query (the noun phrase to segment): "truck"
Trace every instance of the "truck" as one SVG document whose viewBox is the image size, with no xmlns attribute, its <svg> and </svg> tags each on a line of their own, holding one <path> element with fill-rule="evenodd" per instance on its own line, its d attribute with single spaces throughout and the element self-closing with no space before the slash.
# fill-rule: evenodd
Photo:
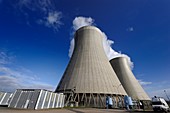
<svg viewBox="0 0 170 113">
<path fill-rule="evenodd" d="M 155 112 L 160 111 L 168 113 L 166 112 L 170 111 L 169 107 L 167 103 L 164 98 L 160 97 L 158 97 L 154 96 L 152 99 L 152 107 Z"/>
</svg>

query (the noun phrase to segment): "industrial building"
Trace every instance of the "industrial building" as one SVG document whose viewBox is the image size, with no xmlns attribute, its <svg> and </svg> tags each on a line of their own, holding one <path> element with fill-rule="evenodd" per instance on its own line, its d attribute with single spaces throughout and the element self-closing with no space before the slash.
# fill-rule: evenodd
<svg viewBox="0 0 170 113">
<path fill-rule="evenodd" d="M 65 96 L 61 93 L 54 93 L 50 91 L 39 89 L 17 89 L 13 95 L 13 98 L 12 96 L 10 103 L 9 101 L 8 107 L 12 108 L 23 109 L 41 109 L 56 108 L 60 108 L 64 107 L 64 102 Z"/>
<path fill-rule="evenodd" d="M 112 64 L 113 69 L 116 73 L 116 74 L 124 88 L 128 95 L 128 96 L 132 97 L 133 101 L 136 101 L 138 104 L 141 103 L 146 107 L 144 108 L 150 108 L 151 100 L 137 80 L 131 70 L 127 60 L 125 57 L 118 57 L 116 58 L 115 58 L 111 60 L 110 59 L 111 66 Z"/>
<path fill-rule="evenodd" d="M 105 105 L 106 96 L 111 96 L 114 102 L 114 107 L 118 107 L 118 105 L 123 105 L 123 99 L 124 95 L 128 95 L 127 94 L 120 82 L 116 74 L 112 68 L 103 48 L 103 42 L 104 36 L 102 32 L 97 28 L 93 26 L 84 26 L 76 31 L 74 38 L 75 40 L 75 47 L 72 56 L 68 65 L 57 87 L 55 92 L 61 92 L 65 94 L 66 96 L 66 106 L 70 101 L 74 102 L 78 102 L 80 106 L 102 107 L 106 106 Z"/>
<path fill-rule="evenodd" d="M 8 92 L 0 92 L 0 106 L 7 106 L 8 105 L 13 94 Z"/>
<path fill-rule="evenodd" d="M 115 58 L 111 60 L 110 59 L 111 66 L 112 64 L 113 69 L 116 73 L 116 74 L 124 88 L 128 95 L 129 96 L 133 98 L 133 99 L 140 100 L 150 100 L 150 99 L 146 93 L 137 80 L 131 70 L 129 65 L 128 64 L 127 59 L 124 57 L 117 57 L 119 58 Z"/>
<path fill-rule="evenodd" d="M 72 56 L 64 73 L 55 91 L 55 92 L 39 89 L 17 89 L 14 94 L 4 93 L 0 93 L 0 105 L 4 104 L 11 108 L 28 109 L 40 109 L 57 108 L 61 108 L 65 106 L 70 106 L 74 105 L 78 106 L 95 107 L 106 107 L 106 97 L 113 101 L 113 108 L 124 107 L 125 103 L 124 102 L 124 98 L 126 95 L 131 96 L 133 100 L 138 101 L 150 101 L 150 99 L 137 80 L 133 74 L 129 66 L 125 57 L 121 57 L 115 58 L 109 61 L 105 53 L 103 46 L 104 35 L 97 27 L 91 26 L 84 26 L 77 30 L 74 35 L 75 45 L 74 50 Z"/>
<path fill-rule="evenodd" d="M 126 58 L 122 57 L 112 59 L 110 62 L 105 53 L 103 46 L 103 42 L 104 36 L 102 32 L 97 28 L 93 26 L 84 26 L 77 30 L 74 35 L 75 45 L 74 50 L 72 56 L 64 73 L 55 91 L 56 92 L 63 92 L 66 96 L 65 104 L 66 106 L 70 103 L 78 102 L 79 106 L 101 107 L 105 107 L 106 99 L 107 96 L 111 97 L 113 101 L 113 107 L 120 107 L 124 106 L 123 97 L 127 95 L 131 96 L 133 100 L 141 101 L 150 101 L 150 99 L 139 83 L 136 79 L 127 63 Z"/>
</svg>

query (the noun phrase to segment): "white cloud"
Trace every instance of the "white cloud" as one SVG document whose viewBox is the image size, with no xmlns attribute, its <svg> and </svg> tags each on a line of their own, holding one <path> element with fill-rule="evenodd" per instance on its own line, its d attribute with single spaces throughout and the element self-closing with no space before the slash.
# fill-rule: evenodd
<svg viewBox="0 0 170 113">
<path fill-rule="evenodd" d="M 56 31 L 57 29 L 58 31 L 59 26 L 62 25 L 61 22 L 62 24 L 61 20 L 62 16 L 62 12 L 58 11 L 57 12 L 56 5 L 55 7 L 56 2 L 51 0 L 17 0 L 14 4 L 16 5 L 14 5 L 15 7 L 13 8 L 17 9 L 18 12 L 16 12 L 24 15 L 26 20 L 26 24 L 30 25 L 33 21 L 38 24 L 43 25 L 49 28 L 51 28 Z M 33 14 L 34 16 L 34 17 L 32 16 Z M 29 20 L 34 20 L 32 21 Z"/>
<path fill-rule="evenodd" d="M 51 85 L 46 83 L 40 82 L 36 81 L 38 80 L 32 80 L 31 78 L 25 77 L 27 78 L 22 77 L 22 78 L 17 77 L 8 75 L 0 75 L 0 91 L 12 91 L 12 92 L 16 90 L 17 89 L 23 89 L 21 88 L 26 89 L 44 89 L 54 91 L 54 86 Z"/>
<path fill-rule="evenodd" d="M 62 13 L 60 12 L 54 11 L 56 12 L 49 12 L 47 17 L 44 17 L 44 19 L 41 19 L 37 21 L 38 24 L 42 24 L 46 26 L 47 27 L 55 29 L 53 30 L 58 30 L 58 27 L 62 24 L 60 20 L 62 16 L 61 17 Z"/>
<path fill-rule="evenodd" d="M 53 89 L 54 91 L 54 86 L 51 85 L 43 82 L 40 82 L 40 78 L 39 78 L 31 72 L 25 71 L 29 69 L 18 68 L 17 70 L 10 68 L 2 66 L 0 66 L 0 73 L 1 71 L 0 78 L 0 84 L 1 88 L 0 90 L 4 90 L 11 91 L 9 90 L 13 91 L 18 88 L 35 88 L 52 90 Z"/>
<path fill-rule="evenodd" d="M 11 59 L 11 55 L 10 57 L 6 52 L 0 51 L 0 90 L 7 91 L 14 91 L 15 89 L 22 88 L 36 88 L 41 89 L 54 90 L 54 86 L 50 85 L 39 80 L 41 79 L 37 77 L 32 71 L 21 66 L 17 66 L 11 62 L 13 62 L 13 59 Z"/>
<path fill-rule="evenodd" d="M 45 83 L 41 82 L 36 82 L 34 81 L 33 83 L 26 86 L 25 87 L 25 88 L 34 89 L 44 89 L 52 91 L 56 90 L 55 89 L 55 87 L 50 84 Z"/>
<path fill-rule="evenodd" d="M 53 10 L 54 11 L 55 10 L 55 6 L 53 1 L 51 0 L 35 0 L 37 1 L 33 0 L 18 0 L 14 2 L 17 4 L 15 4 L 18 9 L 19 6 L 20 10 L 25 11 L 24 8 L 26 8 L 30 10 L 31 11 L 39 11 L 39 13 L 46 13 L 47 15 L 48 12 Z"/>
<path fill-rule="evenodd" d="M 4 64 L 8 63 L 8 59 L 7 61 L 8 57 L 5 56 L 7 55 L 3 52 L 0 52 L 0 64 Z"/>
<path fill-rule="evenodd" d="M 149 96 L 151 98 L 155 96 L 159 97 L 163 97 L 164 99 L 168 100 L 168 99 L 164 91 L 165 89 L 166 91 L 166 92 L 169 98 L 170 98 L 170 87 L 169 89 L 170 86 L 169 81 L 163 81 L 151 82 L 147 82 L 142 80 L 138 80 L 139 82 L 143 87 Z"/>
<path fill-rule="evenodd" d="M 132 70 L 134 66 L 134 65 L 129 56 L 126 55 L 116 51 L 111 47 L 114 42 L 114 41 L 108 39 L 105 33 L 103 32 L 104 39 L 103 40 L 103 47 L 106 54 L 109 60 L 111 60 L 113 58 L 119 57 L 123 56 L 121 57 L 126 57 L 128 61 L 128 63 L 131 68 Z M 73 26 L 74 32 L 81 27 L 86 26 L 94 25 L 94 19 L 93 19 L 90 17 L 76 17 L 73 21 Z M 70 57 L 71 57 L 74 49 L 74 39 L 73 37 L 70 43 L 69 56 Z"/>
<path fill-rule="evenodd" d="M 134 28 L 133 27 L 129 27 L 128 29 L 127 27 L 127 31 L 132 32 L 134 31 Z"/>
<path fill-rule="evenodd" d="M 141 85 L 149 85 L 153 83 L 151 82 L 147 82 L 142 80 L 138 80 Z"/>
<path fill-rule="evenodd" d="M 11 61 L 14 57 L 15 56 L 10 56 L 6 53 L 2 51 L 0 51 L 0 65 L 9 64 L 10 63 L 10 59 Z"/>
<path fill-rule="evenodd" d="M 166 100 L 168 100 L 168 98 L 170 99 L 170 88 L 160 89 L 159 90 L 158 89 L 150 92 L 149 92 L 149 95 L 150 97 L 154 97 L 154 96 L 161 97 L 165 98 Z M 166 94 L 165 93 L 164 90 L 166 91 Z M 166 95 L 167 94 L 167 95 Z M 168 97 L 167 97 L 168 96 Z"/>
<path fill-rule="evenodd" d="M 3 91 L 15 91 L 13 90 L 17 89 L 21 87 L 19 83 L 21 82 L 16 78 L 9 76 L 4 75 L 0 75 L 0 87 L 1 85 L 0 90 Z"/>
</svg>

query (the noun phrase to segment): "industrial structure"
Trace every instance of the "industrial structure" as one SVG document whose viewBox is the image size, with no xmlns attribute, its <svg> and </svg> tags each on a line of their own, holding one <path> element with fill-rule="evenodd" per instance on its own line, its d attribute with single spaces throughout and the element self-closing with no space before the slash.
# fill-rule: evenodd
<svg viewBox="0 0 170 113">
<path fill-rule="evenodd" d="M 119 57 L 115 58 L 111 60 L 110 59 L 111 66 L 112 64 L 113 69 L 116 73 L 116 74 L 124 88 L 128 95 L 129 96 L 133 98 L 133 99 L 140 100 L 150 100 L 150 99 L 146 93 L 137 80 L 131 70 L 126 58 L 124 57 Z"/>
<path fill-rule="evenodd" d="M 66 105 L 70 102 L 78 102 L 80 106 L 81 106 L 104 107 L 105 105 L 106 96 L 108 96 L 112 97 L 114 103 L 114 107 L 123 106 L 123 99 L 124 95 L 128 95 L 127 94 L 120 82 L 111 66 L 109 61 L 105 53 L 103 46 L 103 42 L 104 36 L 102 32 L 97 28 L 93 26 L 84 26 L 77 30 L 74 37 L 75 41 L 75 45 L 74 49 L 73 54 L 67 67 L 57 87 L 55 92 L 61 92 L 65 94 L 66 96 Z"/>
<path fill-rule="evenodd" d="M 12 108 L 27 109 L 38 109 L 57 108 L 61 108 L 65 106 L 70 106 L 74 104 L 77 106 L 100 107 L 106 107 L 106 97 L 113 101 L 113 107 L 115 108 L 120 107 L 124 107 L 124 97 L 128 95 L 134 100 L 142 101 L 150 101 L 150 99 L 137 80 L 133 74 L 131 70 L 125 57 L 118 57 L 113 59 L 109 61 L 105 53 L 103 46 L 104 34 L 97 28 L 93 26 L 84 26 L 77 30 L 74 36 L 75 44 L 74 50 L 72 56 L 66 69 L 54 93 L 53 92 L 41 89 L 17 89 L 14 94 L 8 93 L 0 92 L 0 105 L 7 105 Z"/>
<path fill-rule="evenodd" d="M 65 96 L 61 93 L 54 93 L 50 91 L 39 89 L 17 89 L 13 95 L 8 105 L 8 107 L 12 108 L 23 109 L 41 109 L 56 108 L 60 108 L 64 107 L 64 102 Z"/>
<path fill-rule="evenodd" d="M 146 93 L 135 77 L 131 70 L 127 60 L 127 58 L 123 57 L 119 57 L 115 58 L 111 60 L 110 59 L 111 66 L 112 64 L 113 69 L 116 73 L 116 74 L 124 88 L 128 95 L 128 96 L 132 97 L 132 98 L 135 103 L 136 101 L 139 106 L 140 104 L 140 103 L 147 109 L 151 107 L 150 104 L 151 106 L 151 100 Z"/>
<path fill-rule="evenodd" d="M 40 109 L 57 108 L 61 108 L 65 106 L 72 106 L 73 104 L 77 106 L 100 107 L 106 107 L 106 97 L 113 101 L 112 107 L 124 107 L 124 96 L 129 95 L 133 100 L 142 101 L 149 101 L 150 99 L 141 86 L 133 74 L 131 70 L 125 57 L 118 57 L 113 59 L 109 61 L 105 53 L 103 46 L 104 35 L 99 29 L 93 26 L 84 26 L 77 30 L 74 36 L 75 44 L 74 50 L 72 56 L 66 69 L 55 91 L 55 93 L 50 91 L 39 89 L 17 89 L 14 94 L 4 93 L 0 93 L 0 104 L 5 104 L 12 108 L 27 109 Z"/>
<path fill-rule="evenodd" d="M 8 105 L 13 94 L 14 93 L 4 92 L 0 92 L 0 106 L 8 106 Z"/>
</svg>

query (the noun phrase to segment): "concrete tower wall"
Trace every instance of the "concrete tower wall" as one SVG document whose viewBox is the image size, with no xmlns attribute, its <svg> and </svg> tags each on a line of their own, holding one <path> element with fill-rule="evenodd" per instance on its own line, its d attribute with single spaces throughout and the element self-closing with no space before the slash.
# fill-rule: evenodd
<svg viewBox="0 0 170 113">
<path fill-rule="evenodd" d="M 58 86 L 56 91 L 64 90 L 67 89 L 71 89 L 75 87 L 75 92 L 78 93 L 94 93 L 113 94 L 117 94 L 126 95 L 126 93 L 123 88 L 122 86 L 118 87 L 121 84 L 112 68 L 106 55 L 103 48 L 103 35 L 101 31 L 97 28 L 92 26 L 86 26 L 84 27 L 83 27 L 78 30 L 77 31 L 75 35 L 75 48 L 73 54 L 65 72 Z M 115 88 L 113 87 L 117 87 L 120 89 Z"/>
<path fill-rule="evenodd" d="M 131 70 L 129 66 L 126 58 L 124 57 L 117 57 L 119 58 L 115 58 L 110 61 L 111 64 L 119 79 L 124 88 L 128 95 L 135 99 L 142 100 L 150 100 L 150 99 L 146 93 L 137 80 Z"/>
<path fill-rule="evenodd" d="M 110 64 L 103 47 L 103 38 L 104 38 L 102 33 L 98 28 L 91 26 L 86 26 L 77 30 L 74 37 L 75 41 L 75 45 L 73 53 L 69 63 L 65 71 L 63 76 L 60 81 L 56 90 L 56 92 L 61 92 L 65 94 L 66 95 L 66 99 L 65 106 L 69 105 L 73 102 L 79 102 L 77 103 L 81 106 L 98 107 L 105 107 L 106 99 L 107 96 L 110 96 L 114 102 L 113 101 L 114 105 L 113 107 L 122 107 L 123 105 L 123 95 L 127 95 L 125 91 L 115 73 Z"/>
</svg>

